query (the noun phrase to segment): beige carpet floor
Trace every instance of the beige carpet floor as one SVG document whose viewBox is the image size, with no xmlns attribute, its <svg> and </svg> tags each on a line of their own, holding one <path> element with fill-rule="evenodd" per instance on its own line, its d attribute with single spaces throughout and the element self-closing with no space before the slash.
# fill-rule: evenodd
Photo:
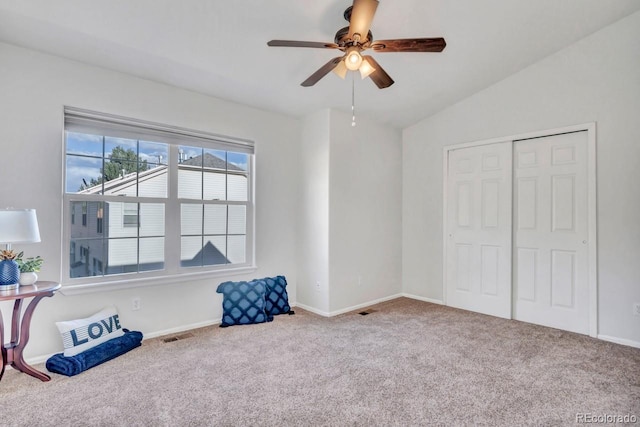
<svg viewBox="0 0 640 427">
<path fill-rule="evenodd" d="M 212 327 L 193 331 L 193 337 L 169 343 L 156 339 L 146 340 L 143 346 L 119 358 L 71 378 L 53 374 L 52 382 L 44 383 L 16 371 L 8 371 L 0 384 L 0 426 L 244 426 L 255 425 L 330 426 L 492 425 L 574 425 L 577 414 L 635 416 L 640 418 L 640 350 L 552 329 L 401 298 L 375 306 L 376 311 L 366 316 L 351 313 L 328 319 L 297 309 L 295 316 L 279 316 L 270 324 L 224 328 Z"/>
</svg>

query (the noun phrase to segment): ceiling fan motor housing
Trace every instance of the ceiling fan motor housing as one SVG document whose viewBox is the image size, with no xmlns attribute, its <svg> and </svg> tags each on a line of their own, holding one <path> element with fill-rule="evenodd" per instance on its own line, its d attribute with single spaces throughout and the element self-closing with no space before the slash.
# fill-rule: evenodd
<svg viewBox="0 0 640 427">
<path fill-rule="evenodd" d="M 336 44 L 340 45 L 342 47 L 352 45 L 353 40 L 348 39 L 349 31 L 350 27 L 346 27 L 342 28 L 336 32 L 334 40 Z M 373 36 L 371 31 L 368 31 L 366 41 L 369 42 L 373 40 Z M 359 44 L 364 44 L 361 37 Z"/>
</svg>

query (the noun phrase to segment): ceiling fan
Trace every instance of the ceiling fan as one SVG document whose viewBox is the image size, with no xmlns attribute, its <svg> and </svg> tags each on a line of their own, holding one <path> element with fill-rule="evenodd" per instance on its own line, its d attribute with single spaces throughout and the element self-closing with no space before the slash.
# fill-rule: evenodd
<svg viewBox="0 0 640 427">
<path fill-rule="evenodd" d="M 377 62 L 372 56 L 362 54 L 366 49 L 371 49 L 375 52 L 441 52 L 446 46 L 445 38 L 418 38 L 406 39 L 374 40 L 370 28 L 373 19 L 379 3 L 379 0 L 354 0 L 353 5 L 347 8 L 344 13 L 344 18 L 349 22 L 349 26 L 338 30 L 333 43 L 281 40 L 272 40 L 268 42 L 268 46 L 281 47 L 303 47 L 312 48 L 335 49 L 342 51 L 344 55 L 333 58 L 300 84 L 305 87 L 312 86 L 332 70 L 344 80 L 348 70 L 354 71 L 359 70 L 363 79 L 369 77 L 381 89 L 391 86 L 394 81 Z"/>
</svg>

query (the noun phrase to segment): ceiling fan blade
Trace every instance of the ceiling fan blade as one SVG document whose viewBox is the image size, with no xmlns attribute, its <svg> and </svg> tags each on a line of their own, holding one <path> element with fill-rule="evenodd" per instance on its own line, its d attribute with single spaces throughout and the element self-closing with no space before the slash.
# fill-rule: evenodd
<svg viewBox="0 0 640 427">
<path fill-rule="evenodd" d="M 378 40 L 371 43 L 371 49 L 377 52 L 441 52 L 446 46 L 445 38 L 415 38 L 411 39 Z"/>
<path fill-rule="evenodd" d="M 332 59 L 324 65 L 303 82 L 302 81 L 301 86 L 307 87 L 312 86 L 315 84 L 327 74 L 333 70 L 333 69 L 339 65 L 343 58 L 344 57 L 340 56 Z"/>
<path fill-rule="evenodd" d="M 353 39 L 354 34 L 360 34 L 360 43 L 364 43 L 367 39 L 370 27 L 379 3 L 379 0 L 354 0 L 351 14 L 348 38 Z"/>
<path fill-rule="evenodd" d="M 268 46 L 275 47 L 295 47 L 318 48 L 323 48 L 336 49 L 340 47 L 336 44 L 332 43 L 301 41 L 281 40 L 272 40 L 267 43 Z"/>
<path fill-rule="evenodd" d="M 388 87 L 394 84 L 394 81 L 377 62 L 372 56 L 366 55 L 362 57 L 367 60 L 371 66 L 375 69 L 369 76 L 378 87 L 378 88 L 383 89 Z"/>
</svg>

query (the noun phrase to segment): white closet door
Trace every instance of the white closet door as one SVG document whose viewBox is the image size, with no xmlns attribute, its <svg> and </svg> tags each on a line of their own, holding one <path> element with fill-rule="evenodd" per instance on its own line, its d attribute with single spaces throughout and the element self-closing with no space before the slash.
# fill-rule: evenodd
<svg viewBox="0 0 640 427">
<path fill-rule="evenodd" d="M 588 181 L 588 132 L 577 132 L 514 142 L 514 151 L 514 319 L 585 334 L 589 334 L 588 231 Z"/>
<path fill-rule="evenodd" d="M 512 142 L 506 142 L 453 150 L 449 154 L 447 199 L 446 288 L 446 305 L 511 319 L 511 227 Z"/>
</svg>

